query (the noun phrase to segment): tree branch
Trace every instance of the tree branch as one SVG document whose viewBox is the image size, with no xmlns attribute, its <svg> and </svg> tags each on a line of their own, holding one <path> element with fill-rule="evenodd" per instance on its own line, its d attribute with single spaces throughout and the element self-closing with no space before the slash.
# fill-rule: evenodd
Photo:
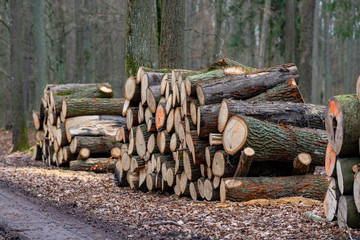
<svg viewBox="0 0 360 240">
<path fill-rule="evenodd" d="M 0 23 L 1 23 L 6 27 L 9 32 L 10 32 L 10 27 L 4 20 L 0 18 Z"/>
</svg>

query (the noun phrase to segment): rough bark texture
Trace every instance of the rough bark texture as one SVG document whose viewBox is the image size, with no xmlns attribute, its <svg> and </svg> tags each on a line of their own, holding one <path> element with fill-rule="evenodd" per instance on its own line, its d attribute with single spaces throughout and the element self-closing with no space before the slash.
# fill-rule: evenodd
<svg viewBox="0 0 360 240">
<path fill-rule="evenodd" d="M 248 127 L 248 133 L 245 147 L 249 147 L 253 148 L 255 152 L 254 161 L 277 161 L 292 162 L 297 155 L 302 152 L 310 154 L 312 162 L 315 166 L 324 166 L 324 160 L 327 144 L 327 139 L 325 131 L 316 129 L 302 128 L 292 127 L 283 125 L 279 125 L 262 121 L 248 117 L 242 117 L 246 120 Z"/>
<path fill-rule="evenodd" d="M 221 133 L 226 126 L 227 119 L 235 115 L 243 115 L 256 118 L 260 120 L 268 121 L 273 123 L 290 125 L 300 127 L 312 128 L 325 130 L 325 113 L 326 107 L 321 105 L 306 104 L 286 102 L 287 103 L 275 102 L 268 102 L 250 103 L 239 100 L 228 100 L 224 99 L 221 104 L 218 120 L 218 129 Z"/>
<path fill-rule="evenodd" d="M 106 99 L 106 98 L 83 98 L 79 99 L 64 99 L 63 102 L 61 116 L 62 114 L 64 118 L 68 118 L 87 115 L 121 115 L 123 106 L 125 100 L 122 98 L 117 99 L 113 98 Z"/>
<path fill-rule="evenodd" d="M 223 202 L 227 199 L 231 201 L 248 201 L 254 199 L 263 198 L 267 199 L 270 198 L 274 199 L 283 197 L 300 196 L 318 200 L 323 200 L 328 186 L 326 178 L 322 176 L 314 175 L 306 175 L 302 176 L 274 177 L 263 177 L 229 178 L 222 179 L 220 189 L 221 201 Z"/>
<path fill-rule="evenodd" d="M 302 2 L 301 13 L 301 18 L 300 41 L 300 64 L 299 68 L 300 76 L 300 88 L 303 94 L 304 98 L 306 102 L 310 102 L 311 98 L 311 91 L 312 69 L 312 60 L 313 40 L 314 18 L 315 4 L 317 0 L 305 0 Z"/>
<path fill-rule="evenodd" d="M 156 6 L 155 1 L 129 0 L 127 8 L 127 32 L 126 61 L 126 73 L 128 77 L 131 75 L 136 77 L 136 72 L 140 66 L 154 67 L 154 63 L 156 63 L 157 55 L 157 46 L 158 44 L 156 36 Z"/>
<path fill-rule="evenodd" d="M 291 78 L 285 82 L 279 84 L 263 93 L 260 94 L 247 100 L 247 101 L 251 102 L 268 101 L 290 102 L 293 102 L 304 103 L 304 100 L 296 83 L 295 79 Z"/>
<path fill-rule="evenodd" d="M 159 65 L 162 69 L 163 67 L 170 68 L 182 68 L 184 63 L 184 43 L 185 13 L 185 1 L 169 0 L 161 0 L 161 26 L 160 37 L 159 60 Z"/>
<path fill-rule="evenodd" d="M 329 142 L 331 145 L 337 156 L 356 155 L 359 153 L 359 144 L 360 130 L 359 125 L 357 119 L 360 119 L 360 103 L 356 95 L 337 95 L 339 96 L 334 96 L 329 99 L 326 112 L 325 119 L 326 132 Z"/>
<path fill-rule="evenodd" d="M 280 83 L 285 82 L 290 78 L 294 78 L 297 82 L 298 78 L 298 72 L 297 67 L 293 64 L 287 64 L 285 65 L 279 66 L 267 69 L 262 69 L 248 74 L 227 76 L 222 78 L 197 84 L 197 95 L 201 105 L 216 103 L 221 102 L 224 98 L 247 99 L 257 95 L 266 91 L 266 90 L 274 87 Z"/>
<path fill-rule="evenodd" d="M 108 158 L 90 158 L 86 160 L 79 160 L 71 161 L 70 164 L 70 170 L 77 171 L 85 171 L 104 172 L 108 172 L 114 170 L 116 165 L 116 161 Z"/>
<path fill-rule="evenodd" d="M 360 163 L 360 157 L 354 157 L 352 158 L 338 158 L 336 162 L 336 169 L 337 181 L 340 192 L 343 195 L 352 195 L 353 191 L 354 175 L 352 170 L 352 166 L 357 164 Z"/>
<path fill-rule="evenodd" d="M 76 136 L 72 141 L 70 147 L 70 152 L 74 154 L 79 153 L 80 149 L 84 148 L 88 148 L 92 154 L 103 153 L 107 153 L 110 157 L 110 152 L 112 148 L 117 147 L 121 147 L 122 144 L 115 141 L 112 138 L 108 137 L 94 137 Z"/>
<path fill-rule="evenodd" d="M 308 173 L 310 168 L 311 161 L 311 157 L 309 154 L 303 153 L 301 153 L 294 159 L 293 164 L 293 175 L 304 175 Z"/>
</svg>

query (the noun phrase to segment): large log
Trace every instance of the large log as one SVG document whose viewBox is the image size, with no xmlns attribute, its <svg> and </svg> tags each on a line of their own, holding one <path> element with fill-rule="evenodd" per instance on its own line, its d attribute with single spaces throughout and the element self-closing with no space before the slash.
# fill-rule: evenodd
<svg viewBox="0 0 360 240">
<path fill-rule="evenodd" d="M 71 153 L 75 154 L 79 153 L 80 149 L 85 148 L 89 149 L 92 154 L 105 153 L 107 153 L 110 157 L 110 152 L 112 148 L 117 147 L 121 147 L 123 143 L 119 143 L 115 141 L 110 137 L 95 137 L 81 136 L 77 136 L 71 141 L 70 148 Z"/>
<path fill-rule="evenodd" d="M 275 161 L 292 162 L 299 153 L 307 153 L 311 155 L 313 166 L 324 166 L 324 160 L 327 144 L 327 138 L 324 130 L 292 127 L 284 125 L 279 125 L 262 121 L 249 117 L 245 117 L 233 116 L 228 122 L 223 134 L 224 150 L 230 154 L 235 154 L 242 147 L 242 143 L 245 143 L 245 147 L 249 147 L 253 148 L 255 152 L 254 161 Z M 247 134 L 244 133 L 244 130 L 237 127 L 243 124 L 244 120 L 247 125 Z"/>
<path fill-rule="evenodd" d="M 155 86 L 150 86 L 146 91 L 146 101 L 148 106 L 152 113 L 156 113 L 157 103 L 159 101 L 161 97 L 160 90 L 160 85 L 153 85 Z"/>
<path fill-rule="evenodd" d="M 331 97 L 328 102 L 325 118 L 326 133 L 328 137 L 329 142 L 331 145 L 337 156 L 356 155 L 359 153 L 359 144 L 360 130 L 359 125 L 357 119 L 360 119 L 360 103 L 356 95 L 340 95 Z"/>
<path fill-rule="evenodd" d="M 62 110 L 61 114 L 63 118 L 68 118 L 87 115 L 121 115 L 122 110 L 125 99 L 121 98 L 108 98 L 110 99 L 102 98 L 81 98 L 79 99 L 64 99 L 63 101 Z"/>
<path fill-rule="evenodd" d="M 251 102 L 270 101 L 287 102 L 304 103 L 304 100 L 302 96 L 294 78 L 290 78 L 285 82 L 279 84 L 263 93 L 262 93 L 247 100 L 247 101 Z"/>
<path fill-rule="evenodd" d="M 351 158 L 338 158 L 336 162 L 337 183 L 340 191 L 342 195 L 351 195 L 353 192 L 353 185 L 354 181 L 352 167 L 354 165 L 360 163 L 360 157 L 355 157 Z"/>
<path fill-rule="evenodd" d="M 312 128 L 325 130 L 325 113 L 326 107 L 321 105 L 286 102 L 267 102 L 251 103 L 239 100 L 230 100 L 224 99 L 221 104 L 218 114 L 218 120 L 217 124 L 219 132 L 223 131 L 229 118 L 235 115 L 243 115 L 279 124 L 285 124 L 300 127 Z"/>
<path fill-rule="evenodd" d="M 116 160 L 114 160 L 110 158 L 90 158 L 86 160 L 79 160 L 71 161 L 70 164 L 70 170 L 77 171 L 85 171 L 104 172 L 108 172 L 114 170 L 116 165 Z"/>
<path fill-rule="evenodd" d="M 196 89 L 198 98 L 201 105 L 216 103 L 221 102 L 224 98 L 247 99 L 264 92 L 280 83 L 285 82 L 290 78 L 298 79 L 298 72 L 297 67 L 293 64 L 288 64 L 280 66 L 267 69 L 263 69 L 250 73 L 239 75 L 233 75 L 214 80 L 198 83 Z"/>
<path fill-rule="evenodd" d="M 274 199 L 284 197 L 301 196 L 318 200 L 323 200 L 328 186 L 326 178 L 322 176 L 308 174 L 310 175 L 281 177 L 247 177 L 243 178 L 239 177 L 235 178 L 223 178 L 220 187 L 220 196 L 221 202 L 225 202 L 226 199 L 233 201 L 248 201 L 254 199 L 264 198 L 267 199 L 269 198 Z"/>
<path fill-rule="evenodd" d="M 360 214 L 357 210 L 354 201 L 354 197 L 351 195 L 342 195 L 339 200 L 337 216 L 338 216 L 338 223 L 339 227 L 345 229 L 349 227 L 352 228 L 359 228 L 360 226 Z"/>
<path fill-rule="evenodd" d="M 125 126 L 125 118 L 120 116 L 100 115 L 94 115 L 92 116 L 83 116 L 71 118 L 66 119 L 65 123 L 66 135 L 68 142 L 71 142 L 71 139 L 75 136 L 110 136 L 114 137 L 119 127 Z"/>
</svg>

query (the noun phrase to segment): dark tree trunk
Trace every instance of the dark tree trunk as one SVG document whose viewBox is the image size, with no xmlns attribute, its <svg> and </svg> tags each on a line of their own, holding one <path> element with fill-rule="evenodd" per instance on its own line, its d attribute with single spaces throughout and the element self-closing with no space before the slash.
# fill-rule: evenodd
<svg viewBox="0 0 360 240">
<path fill-rule="evenodd" d="M 161 26 L 160 39 L 159 60 L 159 64 L 160 68 L 183 68 L 184 58 L 184 43 L 185 13 L 185 1 L 171 0 L 161 0 Z"/>
</svg>

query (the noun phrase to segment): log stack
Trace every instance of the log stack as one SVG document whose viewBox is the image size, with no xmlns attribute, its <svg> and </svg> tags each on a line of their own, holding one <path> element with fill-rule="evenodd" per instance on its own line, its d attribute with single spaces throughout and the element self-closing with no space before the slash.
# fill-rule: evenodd
<svg viewBox="0 0 360 240">
<path fill-rule="evenodd" d="M 123 145 L 114 141 L 114 137 L 118 128 L 125 125 L 125 118 L 121 116 L 121 113 L 125 100 L 113 98 L 113 93 L 110 84 L 106 83 L 99 83 L 95 84 L 77 84 L 47 85 L 44 91 L 39 112 L 33 111 L 33 119 L 36 130 L 36 144 L 34 147 L 33 160 L 41 160 L 49 165 L 63 166 L 68 167 L 72 170 L 90 170 L 100 172 L 108 171 L 115 168 L 116 159 L 111 157 L 110 151 L 115 147 L 120 147 Z"/>
<path fill-rule="evenodd" d="M 324 202 L 324 209 L 327 221 L 337 220 L 340 228 L 360 228 L 360 176 L 359 172 L 360 166 L 359 146 L 360 130 L 358 122 L 360 115 L 360 76 L 357 83 L 357 95 L 341 95 L 331 97 L 328 102 L 325 119 L 326 131 L 329 143 L 326 151 L 325 164 L 326 173 L 330 179 L 330 183 L 326 195 Z"/>
<path fill-rule="evenodd" d="M 315 166 L 323 166 L 327 143 L 324 121 L 326 107 L 320 105 L 305 104 L 297 86 L 298 80 L 298 72 L 295 64 L 287 64 L 271 68 L 258 70 L 250 68 L 229 59 L 222 59 L 213 64 L 207 69 L 200 72 L 180 69 L 153 69 L 142 67 L 138 69 L 137 76 L 131 76 L 125 83 L 125 100 L 122 111 L 126 124 L 118 129 L 115 135 L 116 141 L 121 142 L 123 146 L 117 151 L 120 157 L 116 164 L 115 173 L 115 181 L 118 186 L 129 186 L 134 189 L 172 192 L 179 196 L 188 196 L 195 200 L 224 200 L 242 201 L 257 198 L 272 198 L 300 195 L 317 199 L 324 199 L 328 183 L 325 177 L 312 175 Z"/>
</svg>

